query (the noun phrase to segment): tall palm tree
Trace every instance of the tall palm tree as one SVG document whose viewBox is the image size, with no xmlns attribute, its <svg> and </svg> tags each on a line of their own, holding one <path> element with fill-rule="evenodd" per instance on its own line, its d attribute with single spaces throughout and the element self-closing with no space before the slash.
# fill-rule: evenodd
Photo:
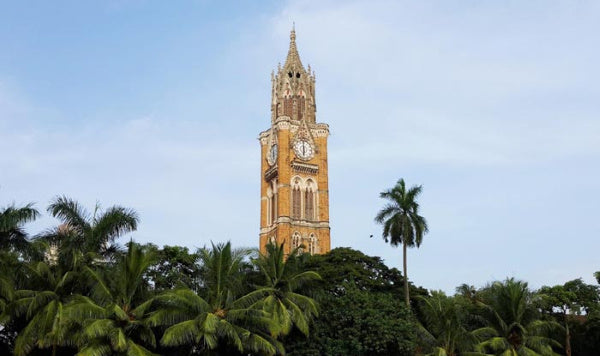
<svg viewBox="0 0 600 356">
<path fill-rule="evenodd" d="M 225 244 L 213 245 L 211 250 L 205 249 L 200 251 L 203 270 L 204 298 L 188 289 L 180 289 L 166 292 L 155 298 L 157 309 L 148 319 L 149 326 L 167 326 L 160 341 L 162 346 L 170 347 L 190 344 L 204 353 L 216 352 L 231 347 L 240 352 L 248 352 L 272 355 L 283 352 L 283 346 L 269 334 L 273 323 L 262 309 L 251 307 L 266 295 L 261 291 L 254 291 L 244 294 L 242 288 L 244 261 L 251 251 L 247 250 L 233 250 L 229 242 Z"/>
<path fill-rule="evenodd" d="M 39 212 L 34 207 L 31 203 L 19 208 L 12 205 L 0 210 L 0 250 L 4 250 L 15 251 L 23 253 L 28 249 L 28 239 L 23 227 L 25 223 L 33 221 L 39 216 Z"/>
<path fill-rule="evenodd" d="M 556 355 L 553 351 L 553 347 L 562 348 L 560 343 L 549 336 L 553 330 L 562 330 L 561 326 L 556 322 L 540 320 L 538 316 L 538 310 L 532 305 L 532 294 L 528 288 L 527 283 L 510 278 L 502 282 L 496 282 L 485 288 L 480 293 L 484 304 L 481 313 L 487 322 L 488 326 L 475 330 L 474 334 L 484 341 L 479 344 L 481 351 L 495 355 L 517 356 Z"/>
<path fill-rule="evenodd" d="M 92 215 L 77 202 L 64 196 L 58 196 L 49 204 L 48 211 L 52 216 L 61 220 L 62 224 L 58 227 L 43 234 L 40 238 L 56 246 L 58 250 L 60 263 L 72 266 L 85 256 L 88 260 L 98 259 L 98 255 L 105 257 L 115 256 L 116 246 L 112 244 L 119 236 L 136 230 L 139 218 L 134 210 L 118 206 L 113 206 L 103 211 L 96 205 Z"/>
<path fill-rule="evenodd" d="M 152 302 L 144 275 L 155 260 L 154 254 L 144 250 L 137 244 L 130 241 L 126 255 L 122 256 L 112 272 L 103 274 L 88 267 L 84 267 L 91 289 L 91 296 L 75 296 L 73 301 L 68 304 L 66 313 L 70 319 L 77 320 L 81 328 L 81 333 L 78 338 L 79 356 L 122 355 L 130 355 L 149 356 L 156 355 L 148 349 L 156 347 L 155 335 L 145 322 L 146 312 Z"/>
<path fill-rule="evenodd" d="M 270 316 L 274 323 L 275 330 L 271 333 L 276 336 L 289 334 L 294 325 L 302 332 L 308 337 L 309 331 L 309 322 L 313 317 L 318 315 L 317 304 L 313 299 L 298 292 L 301 287 L 307 282 L 321 279 L 318 273 L 311 271 L 302 271 L 299 267 L 297 256 L 298 249 L 293 250 L 286 260 L 285 258 L 283 243 L 279 245 L 271 244 L 266 245 L 266 253 L 254 261 L 264 276 L 265 285 L 259 290 L 265 293 L 265 298 L 259 303 Z"/>
<path fill-rule="evenodd" d="M 419 205 L 416 200 L 422 190 L 422 186 L 414 186 L 407 190 L 404 179 L 400 179 L 393 188 L 380 193 L 380 197 L 387 200 L 388 202 L 383 209 L 379 211 L 375 218 L 376 223 L 383 224 L 383 239 L 395 247 L 402 243 L 403 249 L 403 269 L 404 279 L 405 301 L 407 307 L 410 307 L 407 270 L 407 247 L 419 247 L 422 242 L 423 236 L 428 230 L 426 219 L 419 214 Z"/>
</svg>

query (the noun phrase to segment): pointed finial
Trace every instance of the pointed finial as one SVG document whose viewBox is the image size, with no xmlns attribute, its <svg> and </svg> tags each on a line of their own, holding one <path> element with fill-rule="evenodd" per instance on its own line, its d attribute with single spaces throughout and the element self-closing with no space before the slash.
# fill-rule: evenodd
<svg viewBox="0 0 600 356">
<path fill-rule="evenodd" d="M 293 22 L 293 26 L 290 34 L 290 43 L 291 41 L 290 45 L 290 47 L 292 42 L 293 42 L 295 47 L 296 34 L 295 33 L 295 22 Z"/>
<path fill-rule="evenodd" d="M 284 66 L 286 68 L 290 67 L 294 67 L 298 69 L 303 68 L 297 49 L 296 42 L 295 23 L 294 21 L 292 29 L 290 33 L 290 44 L 288 54 Z"/>
</svg>

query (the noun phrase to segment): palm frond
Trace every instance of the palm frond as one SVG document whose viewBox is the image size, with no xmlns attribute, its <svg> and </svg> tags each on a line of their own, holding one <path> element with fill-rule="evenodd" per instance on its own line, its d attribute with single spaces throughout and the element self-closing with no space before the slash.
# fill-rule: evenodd
<svg viewBox="0 0 600 356">
<path fill-rule="evenodd" d="M 130 340 L 128 340 L 128 344 L 126 356 L 158 356 L 160 355 L 151 352 L 145 348 L 141 346 Z"/>
<path fill-rule="evenodd" d="M 94 227 L 95 234 L 105 241 L 112 241 L 123 234 L 135 231 L 139 220 L 139 216 L 134 210 L 118 206 L 113 206 L 105 211 L 98 219 Z"/>
<path fill-rule="evenodd" d="M 177 346 L 187 344 L 197 344 L 203 335 L 203 332 L 200 331 L 198 327 L 198 320 L 189 320 L 174 325 L 166 329 L 160 341 L 161 345 L 170 347 L 171 346 Z"/>
<path fill-rule="evenodd" d="M 47 210 L 52 216 L 59 219 L 65 223 L 68 224 L 69 228 L 74 229 L 82 233 L 90 228 L 89 222 L 91 218 L 88 212 L 77 202 L 65 196 L 57 196 L 50 203 Z"/>
</svg>

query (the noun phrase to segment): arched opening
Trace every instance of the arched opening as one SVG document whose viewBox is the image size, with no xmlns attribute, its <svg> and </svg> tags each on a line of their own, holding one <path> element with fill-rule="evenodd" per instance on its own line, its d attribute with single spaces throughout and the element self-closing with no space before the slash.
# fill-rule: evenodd
<svg viewBox="0 0 600 356">
<path fill-rule="evenodd" d="M 305 97 L 303 92 L 302 91 L 300 95 L 297 99 L 297 104 L 298 120 L 302 120 L 304 116 L 305 112 Z"/>
<path fill-rule="evenodd" d="M 292 186 L 292 210 L 291 214 L 293 219 L 301 219 L 302 209 L 302 194 L 300 186 L 301 182 L 299 178 L 294 178 Z"/>
<path fill-rule="evenodd" d="M 304 218 L 309 221 L 313 221 L 317 220 L 316 217 L 316 185 L 312 179 L 308 179 L 306 183 L 306 188 L 304 194 Z"/>
<path fill-rule="evenodd" d="M 277 188 L 277 184 L 275 179 L 271 182 L 272 186 L 272 195 L 270 199 L 270 208 L 271 224 L 273 224 L 277 222 L 278 216 L 278 210 L 277 195 L 278 197 Z"/>
<path fill-rule="evenodd" d="M 293 114 L 293 100 L 290 96 L 286 96 L 283 100 L 284 108 L 284 116 L 286 116 L 290 118 L 292 118 Z"/>
<path fill-rule="evenodd" d="M 294 249 L 298 248 L 300 253 L 301 253 L 302 239 L 300 233 L 296 231 L 296 232 L 293 233 L 292 238 L 292 249 Z"/>
<path fill-rule="evenodd" d="M 311 233 L 309 237 L 308 249 L 310 254 L 313 255 L 319 252 L 318 244 L 318 240 L 316 236 L 315 235 Z"/>
<path fill-rule="evenodd" d="M 271 187 L 267 187 L 267 209 L 266 207 L 267 214 L 267 225 L 271 225 L 273 220 L 272 210 L 273 198 L 273 193 Z"/>
<path fill-rule="evenodd" d="M 315 220 L 314 219 L 314 194 L 312 190 L 313 189 L 309 187 L 305 192 L 305 219 L 311 221 Z"/>
</svg>

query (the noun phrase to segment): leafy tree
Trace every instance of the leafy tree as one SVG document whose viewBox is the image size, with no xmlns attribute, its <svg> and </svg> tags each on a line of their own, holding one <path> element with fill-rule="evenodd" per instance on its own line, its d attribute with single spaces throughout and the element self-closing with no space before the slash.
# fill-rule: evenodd
<svg viewBox="0 0 600 356">
<path fill-rule="evenodd" d="M 480 313 L 485 319 L 489 326 L 475 330 L 474 334 L 484 340 L 478 345 L 483 351 L 497 355 L 528 355 L 554 355 L 553 347 L 561 347 L 560 343 L 550 337 L 551 331 L 562 328 L 556 322 L 540 320 L 538 313 L 532 301 L 533 294 L 529 289 L 526 282 L 520 281 L 511 278 L 501 282 L 495 282 L 480 291 L 484 305 Z"/>
<path fill-rule="evenodd" d="M 548 286 L 543 286 L 538 292 L 539 298 L 538 305 L 542 312 L 556 318 L 564 325 L 565 331 L 565 352 L 567 356 L 571 356 L 571 329 L 570 324 L 577 319 L 573 317 L 584 314 L 589 315 L 591 311 L 598 310 L 599 296 L 599 287 L 585 284 L 581 278 L 566 282 L 564 285 Z"/>
<path fill-rule="evenodd" d="M 356 285 L 359 289 L 372 291 L 396 293 L 404 289 L 403 285 L 404 280 L 399 270 L 395 268 L 390 268 L 386 266 L 380 257 L 366 255 L 360 251 L 345 247 L 338 247 L 323 255 L 313 255 L 303 262 L 306 269 L 314 270 L 322 277 L 323 281 L 315 283 L 327 287 L 331 287 L 332 291 L 337 286 L 343 286 L 346 282 L 351 282 Z M 409 288 L 412 295 L 428 295 L 427 289 L 416 287 L 409 281 Z"/>
<path fill-rule="evenodd" d="M 245 259 L 252 251 L 243 249 L 235 250 L 228 244 L 213 245 L 211 250 L 206 249 L 200 250 L 205 298 L 186 288 L 166 292 L 155 298 L 158 308 L 147 320 L 151 326 L 167 326 L 160 341 L 162 346 L 173 347 L 184 345 L 193 345 L 193 350 L 203 353 L 223 354 L 225 355 L 237 352 L 250 352 L 271 355 L 284 352 L 283 347 L 275 338 L 270 336 L 269 331 L 273 329 L 273 322 L 262 309 L 252 308 L 254 304 L 266 295 L 261 291 L 253 291 L 247 294 L 243 294 L 245 263 Z"/>
<path fill-rule="evenodd" d="M 408 307 L 410 307 L 407 270 L 407 247 L 419 247 L 422 242 L 423 236 L 428 230 L 426 219 L 419 214 L 419 205 L 416 200 L 422 190 L 422 186 L 414 186 L 407 190 L 404 179 L 400 179 L 393 188 L 380 193 L 380 197 L 387 200 L 388 204 L 376 215 L 375 221 L 383 225 L 383 239 L 395 247 L 402 243 L 403 249 L 403 268 L 404 280 L 405 302 Z"/>
<path fill-rule="evenodd" d="M 415 323 L 410 312 L 405 306 L 403 301 L 398 300 L 395 296 L 402 287 L 402 278 L 398 270 L 389 268 L 377 257 L 367 256 L 360 252 L 349 248 L 335 248 L 327 254 L 311 256 L 301 255 L 307 260 L 301 262 L 305 270 L 315 270 L 323 279 L 309 283 L 310 293 L 318 302 L 320 307 L 319 317 L 314 320 L 311 329 L 311 333 L 308 339 L 298 331 L 294 331 L 284 340 L 289 355 L 353 355 L 357 356 L 368 355 L 414 355 Z M 422 289 L 416 288 L 411 285 L 414 296 L 427 293 Z"/>
<path fill-rule="evenodd" d="M 563 324 L 565 328 L 565 352 L 566 356 L 571 356 L 571 338 L 568 320 L 568 314 L 570 313 L 571 307 L 576 301 L 576 296 L 574 292 L 565 289 L 564 286 L 555 286 L 551 287 L 545 286 L 538 291 L 540 298 L 538 302 L 543 312 L 554 315 L 555 314 L 560 314 L 560 320 Z"/>
<path fill-rule="evenodd" d="M 318 315 L 317 304 L 313 299 L 298 292 L 298 289 L 308 282 L 321 279 L 318 273 L 300 268 L 297 257 L 297 249 L 293 251 L 286 261 L 283 245 L 267 244 L 266 249 L 267 253 L 254 261 L 264 275 L 265 286 L 259 289 L 266 297 L 259 303 L 273 321 L 274 329 L 270 331 L 273 336 L 288 335 L 294 325 L 307 337 L 309 333 L 309 322 L 313 317 Z"/>
<path fill-rule="evenodd" d="M 564 284 L 564 289 L 569 292 L 573 293 L 575 296 L 575 300 L 570 308 L 572 313 L 579 315 L 592 313 L 594 311 L 600 311 L 600 286 L 585 284 L 581 278 L 569 281 Z"/>
<path fill-rule="evenodd" d="M 572 316 L 569 321 L 569 327 L 571 331 L 572 341 L 571 343 L 572 347 L 572 354 L 578 356 L 597 356 L 600 349 L 600 315 L 595 311 L 590 314 L 585 316 Z"/>
<path fill-rule="evenodd" d="M 199 253 L 190 253 L 187 247 L 173 246 L 164 246 L 161 250 L 152 244 L 148 247 L 156 251 L 157 258 L 156 263 L 151 266 L 147 274 L 155 289 L 159 291 L 186 287 L 196 291 L 200 290 L 199 278 L 200 270 L 197 263 L 200 257 Z"/>
</svg>

